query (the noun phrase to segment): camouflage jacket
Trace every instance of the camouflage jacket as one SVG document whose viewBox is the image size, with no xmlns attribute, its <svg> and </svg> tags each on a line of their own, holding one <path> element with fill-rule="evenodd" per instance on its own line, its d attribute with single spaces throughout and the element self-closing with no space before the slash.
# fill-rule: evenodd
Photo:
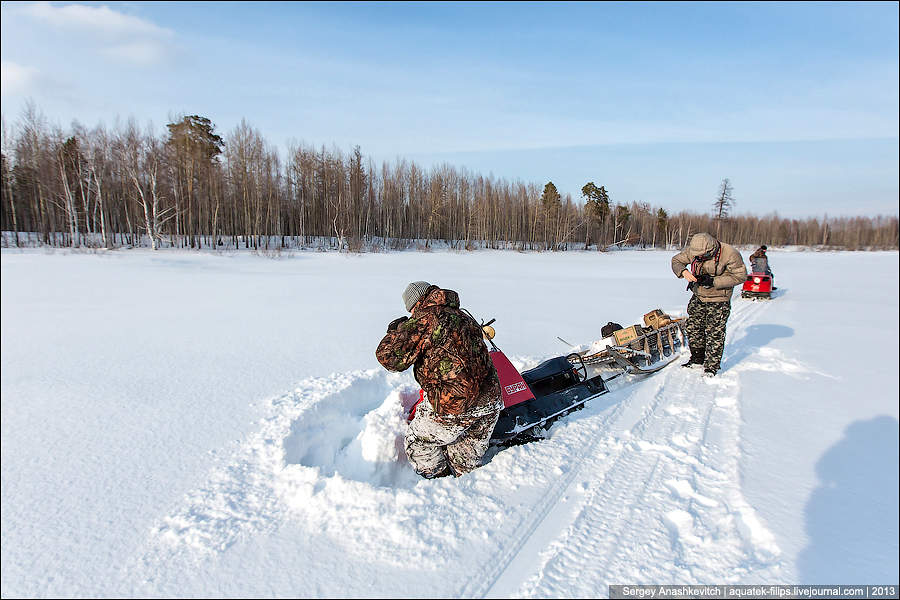
<svg viewBox="0 0 900 600">
<path fill-rule="evenodd" d="M 481 408 L 481 404 L 495 402 L 500 396 L 499 381 L 487 348 L 482 338 L 482 329 L 470 316 L 460 310 L 458 293 L 432 285 L 413 310 L 409 318 L 403 317 L 392 322 L 376 351 L 377 360 L 388 370 L 401 372 L 413 365 L 415 378 L 426 392 L 436 416 L 458 415 Z"/>
</svg>

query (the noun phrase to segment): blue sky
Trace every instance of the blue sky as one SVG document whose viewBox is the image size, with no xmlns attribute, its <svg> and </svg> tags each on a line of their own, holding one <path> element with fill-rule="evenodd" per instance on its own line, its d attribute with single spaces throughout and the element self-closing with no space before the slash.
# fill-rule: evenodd
<svg viewBox="0 0 900 600">
<path fill-rule="evenodd" d="M 577 198 L 585 181 L 605 185 L 616 202 L 645 201 L 675 210 L 707 210 L 723 176 L 732 179 L 738 211 L 789 215 L 898 214 L 898 3 L 550 3 L 376 3 L 2 3 L 2 8 L 2 113 L 8 123 L 17 120 L 27 97 L 33 99 L 51 121 L 66 126 L 73 118 L 89 125 L 132 116 L 161 128 L 172 114 L 197 113 L 210 117 L 225 136 L 244 117 L 279 148 L 294 140 L 348 150 L 355 143 L 379 161 L 405 157 L 430 165 L 441 161 L 512 179 L 542 183 L 551 180 Z"/>
</svg>

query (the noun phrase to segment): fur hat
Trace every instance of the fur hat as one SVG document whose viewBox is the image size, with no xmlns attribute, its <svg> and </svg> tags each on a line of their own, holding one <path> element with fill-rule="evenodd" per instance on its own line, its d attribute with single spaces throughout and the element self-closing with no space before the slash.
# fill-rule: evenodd
<svg viewBox="0 0 900 600">
<path fill-rule="evenodd" d="M 406 288 L 402 295 L 403 300 L 407 311 L 410 312 L 415 304 L 424 297 L 427 290 L 431 285 L 430 283 L 423 281 L 417 281 L 409 284 Z"/>
</svg>

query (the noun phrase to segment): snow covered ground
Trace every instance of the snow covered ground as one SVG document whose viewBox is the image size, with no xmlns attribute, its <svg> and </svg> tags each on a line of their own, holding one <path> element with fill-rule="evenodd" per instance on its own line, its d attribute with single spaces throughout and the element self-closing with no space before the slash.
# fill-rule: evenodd
<svg viewBox="0 0 900 600">
<path fill-rule="evenodd" d="M 617 378 L 612 391 L 552 427 L 548 440 L 489 453 L 487 466 L 459 479 L 418 480 L 399 447 L 402 397 L 417 390 L 411 374 L 387 374 L 373 355 L 387 323 L 402 312 L 400 294 L 408 281 L 422 279 L 458 290 L 464 306 L 483 318 L 497 317 L 498 343 L 520 368 L 567 350 L 557 336 L 577 344 L 592 342 L 609 319 L 628 325 L 653 307 L 682 314 L 689 295 L 669 271 L 670 252 L 561 253 L 453 252 L 341 255 L 309 252 L 273 260 L 241 253 L 223 256 L 177 252 L 124 251 L 105 254 L 2 252 L 2 596 L 113 596 L 600 597 L 615 583 L 898 583 L 898 253 L 769 252 L 781 294 L 770 303 L 734 300 L 721 376 L 706 381 L 695 371 L 671 367 L 650 378 Z"/>
</svg>

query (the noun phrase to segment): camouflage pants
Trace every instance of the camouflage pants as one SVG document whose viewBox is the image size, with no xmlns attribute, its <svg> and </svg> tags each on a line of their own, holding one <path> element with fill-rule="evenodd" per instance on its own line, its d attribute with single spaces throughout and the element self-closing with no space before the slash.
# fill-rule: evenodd
<svg viewBox="0 0 900 600">
<path fill-rule="evenodd" d="M 731 305 L 730 301 L 720 302 L 701 302 L 695 294 L 690 300 L 687 308 L 688 318 L 685 327 L 691 351 L 692 359 L 699 362 L 702 358 L 705 370 L 719 371 L 725 342 L 726 330 L 726 323 L 731 311 Z"/>
<path fill-rule="evenodd" d="M 409 425 L 405 439 L 405 447 L 408 459 L 418 474 L 426 478 L 432 478 L 452 474 L 457 477 L 473 470 L 481 465 L 481 460 L 488 447 L 490 438 L 503 405 L 499 399 L 461 415 L 442 418 L 440 422 L 436 418 L 430 403 L 426 400 L 418 405 L 415 416 Z"/>
</svg>

